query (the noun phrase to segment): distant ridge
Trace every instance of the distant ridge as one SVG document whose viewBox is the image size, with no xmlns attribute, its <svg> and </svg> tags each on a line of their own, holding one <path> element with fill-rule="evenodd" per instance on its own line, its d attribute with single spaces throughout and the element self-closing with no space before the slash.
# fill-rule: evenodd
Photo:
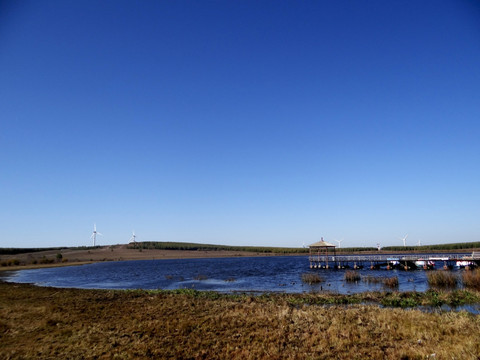
<svg viewBox="0 0 480 360">
<path fill-rule="evenodd" d="M 309 248 L 275 247 L 243 246 L 236 246 L 209 244 L 178 242 L 165 242 L 148 241 L 144 242 L 132 242 L 125 246 L 130 249 L 184 250 L 195 251 L 237 251 L 261 253 L 286 254 L 305 254 L 309 252 Z M 443 251 L 480 249 L 480 242 L 462 242 L 458 243 L 439 244 L 416 246 L 388 246 L 381 248 L 382 252 L 392 252 L 419 251 L 423 252 L 434 251 Z M 0 255 L 12 255 L 38 252 L 56 250 L 88 250 L 106 247 L 110 247 L 109 244 L 104 246 L 62 247 L 28 248 L 0 248 Z M 336 253 L 367 252 L 377 252 L 377 247 L 344 247 L 340 248 L 336 247 Z"/>
</svg>

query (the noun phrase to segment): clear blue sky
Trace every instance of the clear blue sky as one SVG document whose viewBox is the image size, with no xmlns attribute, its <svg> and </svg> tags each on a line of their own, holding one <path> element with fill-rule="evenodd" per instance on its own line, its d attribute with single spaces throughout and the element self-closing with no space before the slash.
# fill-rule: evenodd
<svg viewBox="0 0 480 360">
<path fill-rule="evenodd" d="M 343 238 L 342 246 L 398 245 L 408 232 L 407 245 L 480 240 L 480 3 L 476 1 L 102 1 L 31 1 L 0 1 L 0 247 L 89 246 L 94 222 L 104 235 L 97 240 L 101 244 L 127 243 L 134 229 L 139 241 L 179 241 L 237 245 L 300 246 L 318 241 L 323 236 L 328 242 Z"/>
</svg>

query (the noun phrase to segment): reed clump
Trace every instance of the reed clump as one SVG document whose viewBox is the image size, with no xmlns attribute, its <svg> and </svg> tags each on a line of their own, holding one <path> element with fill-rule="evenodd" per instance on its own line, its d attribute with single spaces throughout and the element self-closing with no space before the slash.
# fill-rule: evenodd
<svg viewBox="0 0 480 360">
<path fill-rule="evenodd" d="M 317 274 L 315 273 L 303 273 L 301 277 L 302 278 L 302 282 L 310 285 L 320 283 L 324 280 Z"/>
<path fill-rule="evenodd" d="M 449 271 L 438 270 L 436 271 L 428 272 L 427 277 L 429 285 L 433 287 L 446 288 L 452 288 L 456 287 L 458 280 L 457 276 Z"/>
<path fill-rule="evenodd" d="M 383 279 L 383 285 L 390 288 L 397 288 L 399 285 L 398 277 L 396 276 L 392 277 Z"/>
<path fill-rule="evenodd" d="M 478 290 L 480 290 L 480 270 L 476 269 L 477 270 L 463 272 L 462 277 L 463 282 L 464 286 L 468 288 L 472 288 Z"/>
<path fill-rule="evenodd" d="M 358 272 L 354 271 L 346 271 L 344 275 L 344 280 L 347 282 L 357 282 L 361 280 L 361 276 Z"/>
<path fill-rule="evenodd" d="M 369 275 L 368 276 L 364 276 L 362 279 L 363 281 L 369 284 L 381 284 L 389 288 L 397 288 L 399 285 L 399 281 L 397 276 L 389 277 L 377 277 Z"/>
</svg>

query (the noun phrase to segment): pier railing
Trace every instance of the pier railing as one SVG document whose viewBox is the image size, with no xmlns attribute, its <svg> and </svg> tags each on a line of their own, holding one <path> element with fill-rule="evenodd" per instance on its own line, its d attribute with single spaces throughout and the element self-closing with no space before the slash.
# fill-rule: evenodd
<svg viewBox="0 0 480 360">
<path fill-rule="evenodd" d="M 413 263 L 418 261 L 435 262 L 439 262 L 441 261 L 450 263 L 458 261 L 470 261 L 480 266 L 480 253 L 473 253 L 448 253 L 426 254 L 379 254 L 357 255 L 328 255 L 322 254 L 310 255 L 309 259 L 311 267 L 319 267 L 323 264 L 327 266 L 330 264 L 343 264 L 350 263 L 357 264 L 368 263 L 375 264 L 399 262 L 406 262 Z"/>
<path fill-rule="evenodd" d="M 464 253 L 460 254 L 455 253 L 455 254 L 395 254 L 369 255 L 312 255 L 308 257 L 312 261 L 325 261 L 328 257 L 328 261 L 340 261 L 344 262 L 363 261 L 387 261 L 391 260 L 402 261 L 416 261 L 420 260 L 441 261 L 447 261 L 476 260 L 480 260 L 480 253 L 474 253 L 468 254 Z"/>
</svg>

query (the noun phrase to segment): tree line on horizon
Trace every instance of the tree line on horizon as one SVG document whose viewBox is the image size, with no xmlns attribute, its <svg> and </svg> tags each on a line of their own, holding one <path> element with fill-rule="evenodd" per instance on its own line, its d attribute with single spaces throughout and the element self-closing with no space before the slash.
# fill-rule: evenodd
<svg viewBox="0 0 480 360">
<path fill-rule="evenodd" d="M 310 248 L 274 247 L 246 246 L 238 246 L 222 245 L 194 243 L 172 242 L 160 242 L 149 241 L 145 242 L 128 243 L 127 248 L 134 249 L 179 250 L 202 251 L 238 251 L 262 253 L 285 254 L 307 254 Z M 440 251 L 463 250 L 480 248 L 480 242 L 463 242 L 459 243 L 440 244 L 416 246 L 386 246 L 380 250 L 389 252 L 402 251 Z M 34 248 L 0 248 L 0 255 L 14 255 L 28 253 L 54 250 L 58 251 L 67 249 L 72 250 L 89 250 L 103 247 L 101 246 L 82 246 L 78 247 L 56 247 Z M 334 249 L 337 253 L 352 252 L 378 251 L 376 247 L 346 247 L 338 248 Z"/>
<path fill-rule="evenodd" d="M 261 253 L 288 254 L 306 254 L 309 252 L 309 248 L 276 247 L 243 246 L 218 245 L 210 244 L 189 243 L 177 242 L 156 242 L 149 241 L 145 242 L 129 243 L 128 248 L 146 249 L 169 250 L 179 250 L 202 251 L 240 251 Z M 371 251 L 375 251 L 378 249 L 371 247 L 352 247 L 348 248 L 337 248 L 336 252 L 352 252 Z"/>
<path fill-rule="evenodd" d="M 72 247 L 68 247 L 64 246 L 66 247 L 55 247 L 33 248 L 0 248 L 0 255 L 16 255 L 21 254 L 38 252 L 47 251 L 51 251 L 55 250 L 57 251 L 69 249 L 67 250 L 89 250 L 99 248 L 102 246 L 88 246 Z"/>
</svg>

